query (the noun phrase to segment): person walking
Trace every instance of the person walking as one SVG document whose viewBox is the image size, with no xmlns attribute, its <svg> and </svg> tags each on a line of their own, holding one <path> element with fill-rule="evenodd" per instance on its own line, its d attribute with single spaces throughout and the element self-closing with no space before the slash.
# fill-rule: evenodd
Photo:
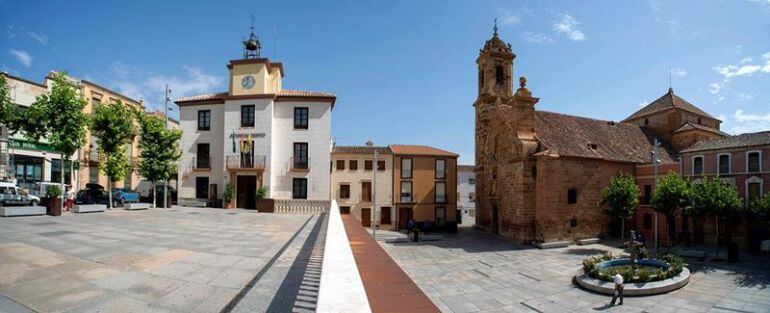
<svg viewBox="0 0 770 313">
<path fill-rule="evenodd" d="M 623 277 L 620 273 L 616 273 L 613 277 L 613 281 L 615 286 L 615 292 L 612 299 L 611 304 L 613 306 L 614 306 L 617 299 L 619 298 L 619 305 L 623 305 L 623 297 L 624 281 Z"/>
</svg>

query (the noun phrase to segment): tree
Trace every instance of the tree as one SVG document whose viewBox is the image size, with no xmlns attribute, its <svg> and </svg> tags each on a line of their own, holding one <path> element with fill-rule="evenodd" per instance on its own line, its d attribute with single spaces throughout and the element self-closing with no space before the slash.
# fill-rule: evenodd
<svg viewBox="0 0 770 313">
<path fill-rule="evenodd" d="M 693 200 L 693 206 L 700 212 L 712 213 L 715 217 L 716 235 L 716 258 L 719 259 L 719 220 L 724 219 L 733 215 L 739 211 L 742 207 L 742 203 L 741 199 L 738 195 L 736 188 L 728 184 L 716 177 L 711 179 L 704 177 L 700 183 L 695 185 Z"/>
<path fill-rule="evenodd" d="M 656 212 L 663 214 L 666 218 L 667 227 L 666 232 L 667 246 L 670 247 L 670 236 L 669 232 L 671 220 L 675 218 L 680 209 L 686 210 L 692 205 L 693 189 L 690 182 L 682 179 L 676 172 L 669 172 L 666 176 L 660 179 L 651 197 L 650 202 Z"/>
<path fill-rule="evenodd" d="M 50 93 L 38 96 L 32 105 L 21 113 L 15 121 L 19 130 L 23 131 L 26 138 L 35 141 L 46 138 L 54 149 L 61 154 L 61 164 L 63 173 L 65 160 L 70 160 L 71 156 L 86 143 L 86 127 L 89 121 L 83 110 L 88 102 L 78 92 L 78 88 L 67 78 L 65 73 L 54 73 L 52 77 L 53 83 Z M 65 190 L 65 177 L 61 174 L 61 182 L 62 190 Z M 62 205 L 66 202 L 62 200 Z"/>
<path fill-rule="evenodd" d="M 770 192 L 762 197 L 754 200 L 749 207 L 749 213 L 752 221 L 758 225 L 766 227 L 770 227 Z"/>
<path fill-rule="evenodd" d="M 157 116 L 144 115 L 140 118 L 141 130 L 141 135 L 139 144 L 141 152 L 141 159 L 139 163 L 139 173 L 153 184 L 152 192 L 153 196 L 153 207 L 155 203 L 155 186 L 158 181 L 163 181 L 167 183 L 168 179 L 175 169 L 176 163 L 181 156 L 181 151 L 179 150 L 178 143 L 181 136 L 181 130 L 165 129 L 165 121 Z"/>
<path fill-rule="evenodd" d="M 625 220 L 632 217 L 639 200 L 639 189 L 635 182 L 634 177 L 622 172 L 612 178 L 607 187 L 602 190 L 600 201 L 600 205 L 605 206 L 603 209 L 605 213 L 609 215 L 613 220 L 617 218 L 621 219 L 621 241 L 624 242 Z"/>
<path fill-rule="evenodd" d="M 8 85 L 4 74 L 0 72 L 0 138 L 5 135 L 3 132 L 6 131 L 6 127 L 11 128 L 10 125 L 14 124 L 15 118 L 14 111 L 15 107 L 11 101 L 10 94 L 10 89 Z M 0 155 L 0 159 L 7 160 L 8 155 Z"/>
<path fill-rule="evenodd" d="M 99 151 L 104 157 L 100 163 L 100 168 L 108 178 L 108 189 L 109 207 L 113 208 L 112 193 L 112 187 L 115 181 L 122 179 L 129 171 L 129 161 L 125 151 L 125 147 L 137 133 L 134 127 L 134 111 L 120 101 L 115 101 L 108 104 L 97 105 L 94 109 L 94 114 L 91 116 L 90 127 L 92 135 L 96 138 Z"/>
</svg>

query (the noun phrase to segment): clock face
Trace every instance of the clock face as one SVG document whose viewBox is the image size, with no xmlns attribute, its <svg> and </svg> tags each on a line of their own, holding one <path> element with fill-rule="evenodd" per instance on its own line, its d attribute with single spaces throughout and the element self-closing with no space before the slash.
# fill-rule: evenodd
<svg viewBox="0 0 770 313">
<path fill-rule="evenodd" d="M 247 75 L 242 78 L 242 86 L 247 89 L 251 89 L 255 84 L 255 78 L 251 75 Z"/>
</svg>

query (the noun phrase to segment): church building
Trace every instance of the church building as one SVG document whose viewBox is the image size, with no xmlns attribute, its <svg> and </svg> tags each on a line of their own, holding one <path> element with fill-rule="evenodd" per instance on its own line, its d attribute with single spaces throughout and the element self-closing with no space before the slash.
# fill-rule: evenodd
<svg viewBox="0 0 770 313">
<path fill-rule="evenodd" d="M 608 121 L 536 110 L 535 106 L 541 100 L 528 91 L 525 77 L 518 78 L 518 89 L 513 89 L 515 56 L 511 46 L 499 39 L 496 26 L 494 34 L 485 44 L 478 57 L 478 97 L 475 102 L 476 210 L 476 224 L 483 229 L 525 244 L 544 242 L 569 241 L 603 236 L 619 231 L 619 222 L 612 222 L 598 207 L 601 190 L 607 186 L 611 178 L 621 172 L 634 175 L 641 190 L 650 191 L 653 180 L 652 153 L 656 140 L 661 144 L 657 149 L 661 176 L 670 171 L 679 172 L 678 151 L 702 140 L 726 136 L 719 129 L 720 121 L 675 94 L 672 89 L 650 104 L 620 122 Z M 658 224 L 666 225 L 661 216 Z M 639 214 L 647 214 L 642 206 Z"/>
</svg>

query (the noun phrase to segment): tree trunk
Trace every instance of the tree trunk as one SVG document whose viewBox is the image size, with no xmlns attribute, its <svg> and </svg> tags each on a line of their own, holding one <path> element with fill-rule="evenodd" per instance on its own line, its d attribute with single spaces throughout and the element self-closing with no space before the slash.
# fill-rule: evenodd
<svg viewBox="0 0 770 313">
<path fill-rule="evenodd" d="M 716 249 L 715 253 L 716 257 L 715 259 L 719 259 L 719 225 L 718 221 L 719 217 L 715 215 L 716 235 Z"/>
<path fill-rule="evenodd" d="M 64 210 L 65 206 L 66 190 L 65 186 L 64 171 L 64 153 L 61 153 L 61 159 L 60 157 L 61 167 L 61 200 L 62 198 L 61 205 L 61 209 Z"/>
<path fill-rule="evenodd" d="M 112 180 L 109 176 L 108 179 L 108 196 L 109 202 L 108 207 L 111 209 L 113 209 L 112 189 Z"/>
<path fill-rule="evenodd" d="M 152 186 L 152 191 L 151 189 L 152 197 L 152 207 L 155 208 L 156 206 L 156 183 L 157 182 L 153 181 Z"/>
<path fill-rule="evenodd" d="M 670 251 L 670 219 L 666 214 L 666 232 L 667 252 L 668 254 Z"/>
</svg>

